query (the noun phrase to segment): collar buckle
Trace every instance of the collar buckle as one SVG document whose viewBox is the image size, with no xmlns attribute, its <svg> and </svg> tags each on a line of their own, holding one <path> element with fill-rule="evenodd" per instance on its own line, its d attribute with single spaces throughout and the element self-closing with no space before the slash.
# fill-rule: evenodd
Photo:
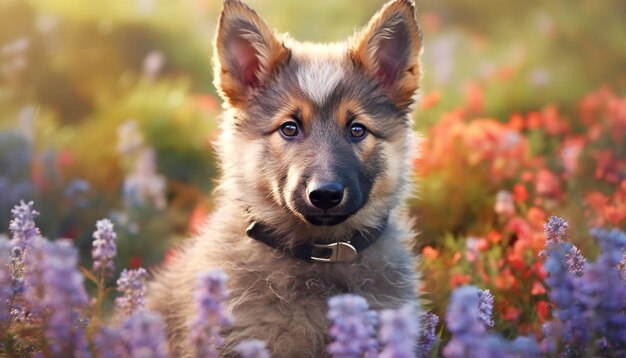
<svg viewBox="0 0 626 358">
<path fill-rule="evenodd" d="M 311 254 L 310 259 L 315 262 L 336 263 L 340 262 L 343 263 L 348 263 L 353 262 L 356 258 L 358 253 L 355 247 L 348 242 L 335 242 L 337 243 L 323 244 L 312 244 L 311 246 L 318 251 L 320 256 L 315 252 Z M 329 253 L 328 255 L 324 255 L 325 253 Z"/>
</svg>

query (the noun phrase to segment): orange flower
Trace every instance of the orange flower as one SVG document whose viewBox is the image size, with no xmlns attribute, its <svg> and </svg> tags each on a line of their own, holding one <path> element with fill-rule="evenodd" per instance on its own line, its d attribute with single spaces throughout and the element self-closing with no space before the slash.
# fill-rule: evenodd
<svg viewBox="0 0 626 358">
<path fill-rule="evenodd" d="M 531 130 L 537 129 L 541 127 L 541 123 L 542 119 L 541 114 L 538 112 L 530 112 L 527 114 L 526 121 L 526 127 Z"/>
<path fill-rule="evenodd" d="M 507 321 L 516 321 L 519 317 L 521 313 L 521 310 L 514 307 L 510 305 L 506 305 L 502 313 L 502 318 Z"/>
<path fill-rule="evenodd" d="M 441 101 L 441 96 L 442 98 L 441 92 L 438 90 L 434 90 L 427 94 L 422 97 L 420 107 L 422 110 L 426 110 L 431 108 L 435 106 Z"/>
<path fill-rule="evenodd" d="M 198 95 L 193 97 L 192 100 L 195 104 L 197 108 L 207 113 L 213 113 L 219 110 L 220 106 L 218 100 L 213 96 L 207 94 L 205 95 Z"/>
<path fill-rule="evenodd" d="M 537 207 L 532 207 L 528 210 L 527 217 L 529 222 L 533 229 L 541 232 L 543 229 L 544 224 L 546 221 L 546 216 L 545 212 L 541 209 Z"/>
<path fill-rule="evenodd" d="M 461 285 L 467 284 L 471 281 L 471 277 L 469 275 L 465 275 L 456 273 L 450 277 L 450 284 L 453 289 Z"/>
<path fill-rule="evenodd" d="M 434 259 L 438 257 L 439 255 L 439 251 L 431 246 L 425 246 L 422 250 L 422 255 L 425 257 L 429 259 Z"/>
<path fill-rule="evenodd" d="M 508 290 L 513 288 L 516 284 L 515 278 L 511 273 L 510 269 L 506 269 L 502 270 L 500 274 L 495 278 L 495 286 L 499 289 L 504 290 Z"/>
<path fill-rule="evenodd" d="M 497 70 L 496 76 L 499 80 L 504 81 L 511 79 L 515 74 L 515 68 L 511 66 L 503 66 Z"/>
<path fill-rule="evenodd" d="M 569 131 L 569 125 L 567 121 L 560 118 L 556 106 L 550 105 L 543 109 L 541 113 L 542 119 L 541 123 L 546 133 L 550 135 L 557 135 L 565 133 Z"/>
<path fill-rule="evenodd" d="M 531 295 L 541 295 L 546 293 L 546 289 L 544 287 L 539 281 L 534 281 L 531 290 Z"/>
<path fill-rule="evenodd" d="M 488 232 L 486 236 L 486 239 L 493 244 L 496 244 L 501 241 L 502 237 L 502 235 L 496 231 L 494 230 L 492 230 Z"/>
<path fill-rule="evenodd" d="M 524 128 L 524 119 L 522 115 L 518 113 L 515 113 L 510 116 L 508 124 L 509 128 L 510 128 L 516 131 L 521 132 Z"/>
<path fill-rule="evenodd" d="M 465 107 L 468 113 L 481 113 L 483 109 L 484 97 L 483 89 L 476 83 L 470 83 L 466 86 L 465 93 Z"/>
<path fill-rule="evenodd" d="M 513 190 L 513 197 L 516 203 L 519 204 L 523 204 L 528 198 L 528 192 L 525 185 L 519 183 L 514 185 Z"/>
</svg>

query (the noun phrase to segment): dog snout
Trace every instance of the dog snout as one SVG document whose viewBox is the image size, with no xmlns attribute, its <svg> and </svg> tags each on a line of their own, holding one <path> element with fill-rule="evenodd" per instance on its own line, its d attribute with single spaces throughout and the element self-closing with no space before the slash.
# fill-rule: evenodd
<svg viewBox="0 0 626 358">
<path fill-rule="evenodd" d="M 311 204 L 320 209 L 328 210 L 338 206 L 342 201 L 344 197 L 345 186 L 341 183 L 337 181 L 327 181 L 313 180 L 307 187 L 308 198 Z"/>
</svg>

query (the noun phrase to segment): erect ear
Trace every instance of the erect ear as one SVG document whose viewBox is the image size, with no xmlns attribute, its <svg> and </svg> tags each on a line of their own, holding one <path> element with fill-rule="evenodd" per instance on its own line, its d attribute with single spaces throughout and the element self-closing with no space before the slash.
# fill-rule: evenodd
<svg viewBox="0 0 626 358">
<path fill-rule="evenodd" d="M 386 90 L 390 98 L 400 107 L 406 108 L 413 102 L 412 98 L 419 85 L 420 73 L 420 65 L 419 56 L 421 52 L 422 35 L 416 20 L 415 7 L 411 0 L 392 0 L 385 5 L 370 21 L 368 25 L 360 32 L 355 35 L 351 51 L 351 55 L 354 61 L 362 66 L 366 73 L 376 78 Z"/>
<path fill-rule="evenodd" d="M 250 94 L 268 80 L 280 64 L 288 59 L 290 53 L 277 38 L 273 32 L 255 12 L 244 4 L 237 0 L 226 0 L 219 21 L 214 49 L 215 75 L 214 84 L 226 102 L 235 107 L 243 105 L 249 98 Z"/>
</svg>

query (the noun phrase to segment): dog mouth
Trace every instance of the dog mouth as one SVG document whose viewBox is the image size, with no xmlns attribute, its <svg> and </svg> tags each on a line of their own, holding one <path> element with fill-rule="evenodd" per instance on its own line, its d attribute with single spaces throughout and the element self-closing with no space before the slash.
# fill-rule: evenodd
<svg viewBox="0 0 626 358">
<path fill-rule="evenodd" d="M 321 215 L 303 215 L 306 221 L 311 224 L 318 226 L 332 226 L 337 225 L 343 222 L 349 218 L 353 214 L 341 215 L 332 215 L 325 214 Z"/>
</svg>

